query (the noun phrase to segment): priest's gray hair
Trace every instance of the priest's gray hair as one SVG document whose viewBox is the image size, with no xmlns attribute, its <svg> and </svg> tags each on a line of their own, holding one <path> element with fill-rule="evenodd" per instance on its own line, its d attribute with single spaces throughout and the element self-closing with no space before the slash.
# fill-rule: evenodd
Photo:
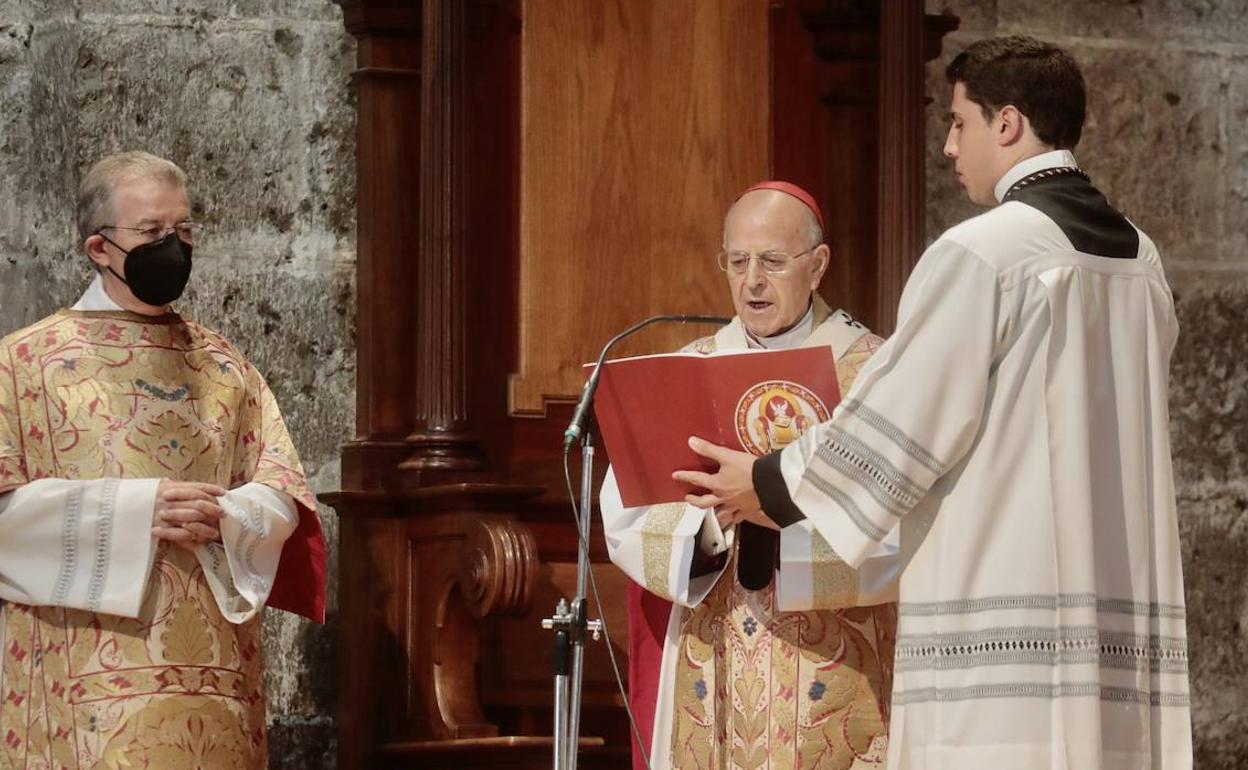
<svg viewBox="0 0 1248 770">
<path fill-rule="evenodd" d="M 824 233 L 814 212 L 809 209 L 806 210 L 808 221 L 808 241 L 812 249 L 820 245 L 824 242 Z"/>
<path fill-rule="evenodd" d="M 80 242 L 85 240 L 105 226 L 114 224 L 113 194 L 116 187 L 120 182 L 140 179 L 162 181 L 186 191 L 187 185 L 187 176 L 181 168 L 171 161 L 146 152 L 131 151 L 110 155 L 100 160 L 87 172 L 80 185 L 78 193 L 76 216 Z"/>
</svg>

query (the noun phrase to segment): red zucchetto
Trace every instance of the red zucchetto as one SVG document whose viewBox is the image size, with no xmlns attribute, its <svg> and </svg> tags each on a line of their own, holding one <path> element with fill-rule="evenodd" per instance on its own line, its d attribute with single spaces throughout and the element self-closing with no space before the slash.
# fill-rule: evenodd
<svg viewBox="0 0 1248 770">
<path fill-rule="evenodd" d="M 804 204 L 814 215 L 821 230 L 825 228 L 823 216 L 820 208 L 812 195 L 804 189 L 797 185 L 789 182 L 774 180 L 767 180 L 755 184 L 746 189 L 738 196 L 737 200 L 749 193 L 758 190 L 776 190 L 795 198 Z"/>
</svg>

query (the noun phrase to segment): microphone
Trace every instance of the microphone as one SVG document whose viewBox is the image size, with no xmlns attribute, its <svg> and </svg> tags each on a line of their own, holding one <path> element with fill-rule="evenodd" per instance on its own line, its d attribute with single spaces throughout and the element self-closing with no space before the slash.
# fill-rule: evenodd
<svg viewBox="0 0 1248 770">
<path fill-rule="evenodd" d="M 564 433 L 564 447 L 566 451 L 582 436 L 607 354 L 614 345 L 645 327 L 658 322 L 702 323 L 723 325 L 729 323 L 731 319 L 717 316 L 695 315 L 658 315 L 646 319 L 628 328 L 608 341 L 601 352 L 594 369 L 581 394 L 568 427 Z"/>
</svg>

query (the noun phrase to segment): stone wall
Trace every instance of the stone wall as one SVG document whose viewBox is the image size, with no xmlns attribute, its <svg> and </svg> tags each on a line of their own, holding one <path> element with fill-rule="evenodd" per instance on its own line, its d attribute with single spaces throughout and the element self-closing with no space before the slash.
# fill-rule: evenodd
<svg viewBox="0 0 1248 770">
<path fill-rule="evenodd" d="M 1024 33 L 1062 44 L 1080 61 L 1089 87 L 1089 116 L 1076 155 L 1099 188 L 1158 243 L 1175 293 L 1182 331 L 1172 370 L 1172 434 L 1185 566 L 1197 769 L 1231 770 L 1248 764 L 1248 568 L 1248 325 L 1248 3 L 1232 0 L 1159 0 L 1066 2 L 1049 0 L 927 0 L 927 12 L 959 15 L 962 27 L 946 40 L 942 60 L 929 66 L 928 237 L 976 212 L 951 174 L 951 162 L 941 156 L 950 91 L 943 74 L 944 65 L 970 41 L 999 34 Z"/>
<path fill-rule="evenodd" d="M 196 219 L 207 223 L 210 232 L 196 250 L 196 272 L 180 310 L 233 340 L 271 382 L 316 492 L 338 488 L 338 450 L 354 425 L 355 107 L 349 80 L 355 57 L 354 41 L 344 30 L 340 9 L 329 0 L 0 0 L 0 227 L 0 334 L 11 331 L 73 301 L 91 275 L 74 233 L 73 209 L 77 182 L 93 160 L 112 151 L 142 148 L 177 161 L 191 176 Z M 330 622 L 323 628 L 274 611 L 265 620 L 272 767 L 315 768 L 332 766 L 333 749 L 336 522 L 331 510 L 322 510 L 331 553 Z"/>
</svg>

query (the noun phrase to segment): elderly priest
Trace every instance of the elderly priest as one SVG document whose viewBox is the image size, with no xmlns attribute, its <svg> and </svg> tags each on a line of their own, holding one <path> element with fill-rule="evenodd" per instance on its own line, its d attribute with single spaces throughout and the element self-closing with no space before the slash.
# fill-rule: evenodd
<svg viewBox="0 0 1248 770">
<path fill-rule="evenodd" d="M 885 545 L 857 571 L 847 566 L 812 527 L 795 525 L 780 533 L 766 517 L 729 510 L 707 511 L 682 503 L 625 508 L 613 473 L 609 470 L 600 497 L 610 558 L 644 589 L 630 595 L 630 695 L 654 768 L 773 768 L 818 767 L 830 770 L 880 766 L 884 759 L 895 623 L 896 560 Z M 750 188 L 730 207 L 725 219 L 720 266 L 725 272 L 737 316 L 714 336 L 697 340 L 685 349 L 707 354 L 719 350 L 829 346 L 835 356 L 840 388 L 844 392 L 881 341 L 843 311 L 830 309 L 815 291 L 830 259 L 819 208 L 806 190 L 784 182 L 764 182 Z M 731 549 L 715 558 L 705 548 L 703 535 L 717 523 L 736 534 Z M 784 418 L 762 443 L 775 449 L 797 438 L 794 422 Z"/>
</svg>

